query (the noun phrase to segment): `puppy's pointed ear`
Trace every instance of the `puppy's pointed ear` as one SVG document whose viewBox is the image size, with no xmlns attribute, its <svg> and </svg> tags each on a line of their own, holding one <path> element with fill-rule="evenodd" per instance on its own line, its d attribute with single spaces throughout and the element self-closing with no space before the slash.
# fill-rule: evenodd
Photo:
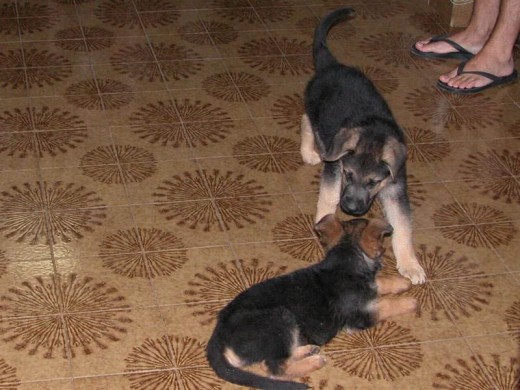
<svg viewBox="0 0 520 390">
<path fill-rule="evenodd" d="M 322 161 L 328 161 L 330 162 L 338 160 L 346 154 L 355 149 L 359 141 L 360 136 L 360 132 L 361 132 L 359 128 L 341 128 L 338 132 L 334 137 L 332 145 L 330 145 L 328 149 L 322 157 Z"/>
<path fill-rule="evenodd" d="M 363 231 L 361 235 L 360 244 L 361 248 L 366 255 L 370 258 L 376 258 L 382 255 L 385 249 L 383 245 L 384 237 L 391 234 L 393 231 L 393 227 L 384 220 L 380 219 L 370 219 L 366 227 Z"/>
<path fill-rule="evenodd" d="M 337 244 L 341 238 L 343 233 L 343 228 L 341 223 L 335 214 L 328 214 L 321 219 L 314 227 L 314 229 L 319 239 L 321 244 L 327 249 L 328 249 Z"/>
<path fill-rule="evenodd" d="M 389 138 L 386 142 L 383 148 L 381 159 L 384 163 L 388 166 L 392 180 L 395 182 L 397 174 L 401 168 L 405 161 L 407 156 L 407 149 L 405 145 L 394 138 Z"/>
</svg>

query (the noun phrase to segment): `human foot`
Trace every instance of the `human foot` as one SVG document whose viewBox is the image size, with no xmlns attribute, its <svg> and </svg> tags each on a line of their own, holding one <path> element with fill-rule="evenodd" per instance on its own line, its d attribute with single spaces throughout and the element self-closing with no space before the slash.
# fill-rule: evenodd
<svg viewBox="0 0 520 390">
<path fill-rule="evenodd" d="M 434 36 L 429 39 L 416 42 L 411 49 L 411 53 L 424 58 L 449 59 L 454 59 L 467 60 L 473 57 L 474 54 L 447 36 Z"/>
<path fill-rule="evenodd" d="M 451 92 L 470 93 L 478 92 L 484 89 L 513 81 L 517 78 L 517 73 L 514 69 L 514 63 L 512 57 L 505 61 L 499 61 L 496 57 L 487 55 L 485 53 L 481 53 L 472 59 L 466 62 L 461 64 L 455 69 L 450 72 L 439 77 L 439 86 L 442 88 Z"/>
</svg>

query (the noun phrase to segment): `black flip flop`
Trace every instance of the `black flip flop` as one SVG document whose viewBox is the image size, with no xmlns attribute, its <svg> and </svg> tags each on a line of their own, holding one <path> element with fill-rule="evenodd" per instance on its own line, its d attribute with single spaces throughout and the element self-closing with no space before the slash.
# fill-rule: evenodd
<svg viewBox="0 0 520 390">
<path fill-rule="evenodd" d="M 434 36 L 430 39 L 429 43 L 438 42 L 443 42 L 447 43 L 451 46 L 457 51 L 453 52 L 445 53 L 427 52 L 423 51 L 417 49 L 414 44 L 411 49 L 411 53 L 420 57 L 432 59 L 451 59 L 468 60 L 474 56 L 474 54 L 468 51 L 458 44 L 450 39 L 445 35 L 437 35 L 439 36 Z"/>
<path fill-rule="evenodd" d="M 466 88 L 458 88 L 450 86 L 442 81 L 438 80 L 437 84 L 439 88 L 452 93 L 465 94 L 471 94 L 480 92 L 489 88 L 495 87 L 504 84 L 512 82 L 517 79 L 518 73 L 515 69 L 510 75 L 504 76 L 498 76 L 491 74 L 487 72 L 479 71 L 464 71 L 464 68 L 467 62 L 462 62 L 457 68 L 457 75 L 466 74 L 474 74 L 489 78 L 492 82 L 486 85 L 480 87 Z"/>
</svg>

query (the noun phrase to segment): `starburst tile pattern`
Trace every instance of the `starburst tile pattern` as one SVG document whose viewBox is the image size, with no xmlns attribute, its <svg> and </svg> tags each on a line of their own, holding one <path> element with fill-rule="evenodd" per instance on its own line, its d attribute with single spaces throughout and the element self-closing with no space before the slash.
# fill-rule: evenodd
<svg viewBox="0 0 520 390">
<path fill-rule="evenodd" d="M 201 229 L 208 232 L 214 229 L 219 230 L 223 229 L 228 230 L 236 228 L 241 229 L 255 224 L 257 220 L 262 220 L 270 210 L 271 201 L 261 196 L 266 194 L 264 188 L 255 181 L 230 171 L 224 172 L 217 170 L 211 172 L 198 170 L 194 172 L 186 172 L 182 175 L 176 175 L 161 184 L 153 194 L 156 200 L 162 202 L 175 202 L 158 206 L 160 212 L 169 220 L 175 220 L 177 225 L 194 229 Z M 186 198 L 193 200 L 185 202 Z"/>
<path fill-rule="evenodd" d="M 301 159 L 301 125 L 306 85 L 314 74 L 312 47 L 314 30 L 326 14 L 345 5 L 341 0 L 0 0 L 0 389 L 52 389 L 217 390 L 237 387 L 218 378 L 206 362 L 205 349 L 220 309 L 248 287 L 272 277 L 317 264 L 326 254 L 313 229 L 323 163 L 309 166 Z M 342 332 L 323 349 L 329 364 L 299 381 L 316 390 L 459 389 L 518 390 L 520 377 L 517 345 L 520 339 L 517 248 L 520 241 L 520 83 L 513 83 L 468 96 L 442 92 L 434 85 L 439 75 L 456 67 L 456 61 L 426 60 L 409 53 L 417 39 L 452 33 L 448 21 L 428 0 L 348 1 L 358 16 L 341 21 L 328 32 L 326 43 L 337 60 L 362 71 L 383 95 L 403 131 L 407 147 L 407 190 L 412 210 L 414 251 L 426 271 L 427 281 L 402 294 L 417 299 L 421 308 L 416 314 L 396 317 L 364 332 Z M 390 237 L 386 240 L 382 276 L 398 275 Z M 376 198 L 365 218 L 384 217 L 380 201 Z"/>
<path fill-rule="evenodd" d="M 149 28 L 160 26 L 169 25 L 175 22 L 180 15 L 176 12 L 148 12 L 151 11 L 157 11 L 164 10 L 169 8 L 169 2 L 165 0 L 138 0 L 136 7 L 142 11 L 149 11 L 137 14 L 130 3 L 124 0 L 105 0 L 96 7 L 95 14 L 103 23 L 116 27 L 121 28 L 139 29 L 143 26 Z"/>
<path fill-rule="evenodd" d="M 451 150 L 451 147 L 447 140 L 439 136 L 430 130 L 418 127 L 413 127 L 404 129 L 412 142 L 408 144 L 408 160 L 412 162 L 424 162 L 441 160 L 448 156 Z"/>
<path fill-rule="evenodd" d="M 269 95 L 270 88 L 262 78 L 255 75 L 243 72 L 237 73 L 226 73 L 216 74 L 209 77 L 203 82 L 203 87 L 209 95 L 225 101 L 235 102 L 236 101 L 257 101 Z M 238 91 L 237 86 L 241 86 Z"/>
<path fill-rule="evenodd" d="M 73 240 L 80 239 L 102 224 L 105 214 L 101 197 L 95 192 L 73 183 L 65 183 L 59 182 L 49 183 L 44 181 L 33 183 L 25 183 L 19 186 L 15 185 L 0 192 L 0 213 L 8 213 L 0 220 L 0 232 L 4 237 L 22 243 L 35 244 L 41 242 L 69 242 Z"/>
<path fill-rule="evenodd" d="M 239 34 L 231 25 L 213 21 L 201 21 L 197 22 L 191 22 L 184 25 L 179 28 L 179 31 L 183 40 L 190 43 L 200 45 L 202 46 L 214 44 L 227 44 L 233 42 L 238 38 Z"/>
<path fill-rule="evenodd" d="M 140 228 L 120 231 L 107 237 L 100 245 L 100 256 L 103 261 L 103 266 L 111 270 L 116 273 L 132 278 L 137 277 L 147 277 L 168 276 L 183 265 L 187 261 L 186 252 L 180 239 L 170 233 L 153 228 L 151 229 Z"/>
<path fill-rule="evenodd" d="M 118 109 L 129 104 L 133 98 L 132 91 L 129 86 L 116 80 L 104 79 L 96 80 L 92 79 L 80 82 L 75 84 L 71 84 L 66 90 L 68 102 L 79 108 L 91 110 L 100 110 L 104 109 L 109 110 L 114 109 Z"/>
<path fill-rule="evenodd" d="M 310 236 L 310 227 L 314 225 L 314 220 L 313 216 L 308 214 L 303 216 L 291 216 L 278 223 L 273 229 L 273 235 L 276 244 L 282 252 L 286 253 L 297 259 L 309 262 L 316 262 L 323 258 L 323 250 L 316 240 Z"/>
<path fill-rule="evenodd" d="M 20 50 L 10 50 L 6 52 L 0 52 L 0 68 L 9 68 L 0 72 L 0 86 L 5 87 L 9 87 L 15 89 L 27 87 L 32 88 L 42 87 L 48 85 L 53 85 L 60 81 L 66 80 L 72 73 L 71 64 L 69 60 L 62 55 L 46 50 L 33 49 L 25 49 L 24 52 Z"/>
<path fill-rule="evenodd" d="M 269 22 L 278 22 L 283 21 L 291 17 L 294 13 L 294 9 L 287 7 L 274 7 L 272 6 L 283 5 L 278 2 L 271 2 L 267 1 L 262 4 L 262 8 L 253 9 L 255 8 L 238 7 L 221 9 L 217 9 L 217 14 L 226 19 L 232 22 L 251 23 L 249 24 L 258 23 L 258 17 L 263 20 Z"/>
<path fill-rule="evenodd" d="M 407 50 L 415 42 L 416 38 L 415 36 L 401 32 L 384 32 L 380 33 L 376 33 L 365 38 L 360 43 L 361 52 L 381 65 L 390 66 L 394 68 L 399 68 L 412 69 L 417 66 L 411 57 Z M 388 42 L 384 50 L 380 50 L 380 42 Z M 370 7 L 374 8 L 378 7 Z"/>
<path fill-rule="evenodd" d="M 151 143 L 159 142 L 164 145 L 172 144 L 175 148 L 179 146 L 183 139 L 189 140 L 194 147 L 216 143 L 226 138 L 226 136 L 234 126 L 233 122 L 227 113 L 220 108 L 199 100 L 195 101 L 185 99 L 181 101 L 175 100 L 175 107 L 169 102 L 160 101 L 156 103 L 150 103 L 130 116 L 131 124 L 135 125 L 134 132 Z M 182 121 L 183 125 L 173 123 Z"/>
<path fill-rule="evenodd" d="M 180 61 L 188 59 L 193 60 L 200 59 L 200 56 L 194 51 L 181 45 L 160 43 L 152 45 L 151 47 L 137 43 L 120 49 L 112 56 L 110 60 L 114 69 L 119 73 L 141 80 L 145 80 L 150 82 L 161 80 L 161 76 L 165 81 L 172 80 L 178 80 L 187 78 L 199 72 L 203 65 L 202 63 L 195 61 Z M 157 60 L 161 64 L 160 69 L 154 62 Z"/>
<path fill-rule="evenodd" d="M 9 260 L 6 256 L 5 252 L 0 250 L 0 277 L 4 274 L 6 273 Z"/>
<path fill-rule="evenodd" d="M 515 301 L 510 308 L 506 311 L 505 320 L 507 324 L 508 331 L 514 332 L 514 336 L 520 341 L 520 301 Z"/>
<path fill-rule="evenodd" d="M 126 366 L 126 376 L 132 389 L 146 390 L 151 388 L 160 389 L 172 388 L 197 389 L 219 389 L 222 382 L 213 375 L 211 369 L 207 366 L 205 354 L 205 343 L 190 337 L 180 337 L 172 335 L 165 335 L 156 339 L 146 339 L 140 346 L 134 347 L 131 353 L 125 358 Z"/>
<path fill-rule="evenodd" d="M 4 359 L 0 358 L 0 388 L 6 390 L 15 390 L 20 386 L 20 381 L 16 375 L 16 369 L 8 364 Z"/>
<path fill-rule="evenodd" d="M 214 322 L 219 310 L 230 300 L 240 293 L 254 284 L 282 274 L 286 271 L 286 266 L 278 266 L 271 262 L 264 262 L 257 259 L 245 260 L 233 261 L 230 263 L 218 263 L 217 265 L 209 266 L 202 272 L 195 275 L 192 281 L 189 282 L 189 289 L 184 292 L 185 298 L 185 302 L 191 304 L 202 302 L 203 309 L 196 305 L 193 305 L 194 308 L 193 315 L 199 319 L 202 325 L 207 325 Z"/>
<path fill-rule="evenodd" d="M 495 354 L 489 356 L 473 355 L 469 361 L 461 359 L 446 364 L 443 371 L 436 374 L 433 383 L 433 387 L 441 389 L 478 388 L 498 388 L 506 390 L 516 389 L 520 384 L 520 369 L 516 358 L 505 359 Z M 481 370 L 483 366 L 487 371 Z"/>
<path fill-rule="evenodd" d="M 416 253 L 418 260 L 425 270 L 428 282 L 422 285 L 415 286 L 410 290 L 409 294 L 417 299 L 421 308 L 421 315 L 428 315 L 432 321 L 437 321 L 441 318 L 459 319 L 461 317 L 477 316 L 480 311 L 490 304 L 490 299 L 493 295 L 494 285 L 484 278 L 479 277 L 485 273 L 479 269 L 479 262 L 457 254 L 452 250 L 445 251 L 439 246 L 431 248 L 421 243 Z M 383 274 L 396 274 L 395 258 L 385 255 Z"/>
<path fill-rule="evenodd" d="M 464 179 L 476 181 L 472 188 L 479 190 L 481 194 L 489 196 L 495 200 L 502 200 L 508 203 L 515 203 L 520 204 L 520 183 L 513 177 L 520 175 L 520 152 L 515 153 L 508 150 L 504 150 L 500 153 L 493 151 L 488 151 L 487 153 L 479 152 L 470 155 L 464 161 L 460 168 L 460 171 Z M 486 180 L 481 179 L 486 178 Z"/>
<path fill-rule="evenodd" d="M 424 355 L 420 345 L 410 329 L 404 328 L 391 321 L 386 321 L 374 328 L 352 334 L 343 333 L 338 336 L 327 346 L 326 350 L 330 355 L 334 365 L 340 368 L 350 375 L 354 375 L 371 381 L 383 379 L 391 382 L 403 376 L 409 376 L 420 367 Z"/>
<path fill-rule="evenodd" d="M 20 2 L 15 6 L 11 3 L 3 3 L 0 12 L 0 18 L 6 18 L 0 25 L 0 32 L 9 35 L 16 35 L 18 31 L 22 34 L 30 34 L 45 31 L 51 28 L 56 24 L 56 20 L 52 17 L 55 11 L 50 5 L 43 3 Z"/>
<path fill-rule="evenodd" d="M 289 55 L 307 53 L 311 52 L 309 42 L 293 39 L 283 38 L 264 38 L 256 39 L 246 43 L 239 49 L 238 54 L 242 57 L 242 61 L 252 68 L 269 74 L 286 75 L 293 75 L 310 74 L 312 69 L 312 63 L 292 61 L 290 65 L 282 56 L 282 53 Z"/>
<path fill-rule="evenodd" d="M 249 137 L 238 143 L 234 146 L 233 151 L 238 162 L 242 165 L 244 165 L 251 169 L 266 172 L 284 173 L 297 170 L 301 165 L 301 158 L 298 154 L 286 152 L 299 150 L 299 145 L 292 140 L 284 137 L 272 136 L 257 136 L 255 137 Z"/>
<path fill-rule="evenodd" d="M 58 108 L 44 107 L 40 109 L 33 107 L 16 108 L 10 111 L 5 111 L 0 114 L 0 136 L 4 141 L 0 147 L 0 153 L 4 152 L 10 156 L 25 157 L 30 155 L 42 157 L 47 156 L 53 156 L 64 153 L 82 143 L 88 138 L 88 132 L 83 121 L 80 117 Z M 53 130 L 68 130 L 66 131 L 51 131 Z"/>
<path fill-rule="evenodd" d="M 55 37 L 57 40 L 55 44 L 62 49 L 70 51 L 95 51 L 109 48 L 114 43 L 114 34 L 109 30 L 99 27 L 93 27 L 84 26 L 80 27 L 72 27 L 60 30 L 56 33 Z"/>
<path fill-rule="evenodd" d="M 10 288 L 2 297 L 1 313 L 11 318 L 2 327 L 0 331 L 3 340 L 7 341 L 11 346 L 30 355 L 39 355 L 46 359 L 67 358 L 69 349 L 73 358 L 79 353 L 87 355 L 105 350 L 124 336 L 132 322 L 130 312 L 123 296 L 114 288 L 101 281 L 97 281 L 87 276 L 81 277 L 75 274 L 61 276 L 37 277 L 33 280 L 25 281 L 19 286 Z"/>
<path fill-rule="evenodd" d="M 483 206 L 476 203 L 467 203 L 460 206 L 457 204 L 449 204 L 441 206 L 433 215 L 435 225 L 440 227 L 441 231 L 445 237 L 466 245 L 472 247 L 488 247 L 493 248 L 502 245 L 508 245 L 511 240 L 517 233 L 515 226 L 502 211 L 493 208 L 489 206 Z"/>
<path fill-rule="evenodd" d="M 110 147 L 99 147 L 83 156 L 81 162 L 83 173 L 88 176 L 97 181 L 109 184 L 116 184 L 141 182 L 155 173 L 157 164 L 153 154 L 141 148 L 125 145 L 114 145 L 114 148 Z"/>
<path fill-rule="evenodd" d="M 290 130 L 294 130 L 299 133 L 301 121 L 301 117 L 304 113 L 303 95 L 296 93 L 294 94 L 284 96 L 278 99 L 272 104 L 271 111 L 272 115 L 280 126 Z"/>
</svg>

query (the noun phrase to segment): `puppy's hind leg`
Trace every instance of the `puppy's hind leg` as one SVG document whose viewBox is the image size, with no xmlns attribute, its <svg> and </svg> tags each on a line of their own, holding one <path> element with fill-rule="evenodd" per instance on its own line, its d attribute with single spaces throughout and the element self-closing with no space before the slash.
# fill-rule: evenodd
<svg viewBox="0 0 520 390">
<path fill-rule="evenodd" d="M 396 316 L 415 312 L 418 308 L 418 303 L 416 299 L 411 297 L 399 297 L 395 298 L 390 297 L 380 298 L 373 302 L 368 310 L 372 311 L 377 321 L 382 321 L 390 318 Z"/>
<path fill-rule="evenodd" d="M 399 185 L 398 183 L 384 189 L 380 195 L 379 198 L 383 206 L 384 212 L 387 220 L 393 228 L 392 242 L 392 246 L 395 256 L 398 270 L 400 274 L 410 279 L 413 284 L 423 284 L 426 280 L 426 275 L 424 270 L 418 262 L 413 245 L 412 238 L 412 229 L 411 212 L 404 184 Z"/>
<path fill-rule="evenodd" d="M 301 122 L 301 143 L 300 150 L 303 161 L 307 164 L 311 165 L 315 165 L 321 162 L 321 159 L 315 148 L 315 140 L 314 135 L 310 121 L 307 114 L 303 114 Z"/>
<path fill-rule="evenodd" d="M 313 354 L 302 359 L 298 359 L 291 358 L 286 361 L 284 369 L 282 374 L 275 377 L 278 379 L 288 379 L 297 378 L 308 375 L 312 372 L 322 368 L 326 365 L 326 359 L 323 355 L 317 354 Z"/>
<path fill-rule="evenodd" d="M 410 280 L 404 277 L 400 276 L 389 276 L 385 277 L 377 276 L 376 281 L 378 295 L 394 294 L 398 294 L 402 292 L 406 291 L 410 289 L 412 284 Z"/>
<path fill-rule="evenodd" d="M 316 224 L 326 215 L 335 213 L 338 204 L 340 200 L 341 186 L 342 182 L 341 175 L 341 162 L 325 162 L 323 168 L 321 175 L 319 194 L 315 219 Z"/>
</svg>

